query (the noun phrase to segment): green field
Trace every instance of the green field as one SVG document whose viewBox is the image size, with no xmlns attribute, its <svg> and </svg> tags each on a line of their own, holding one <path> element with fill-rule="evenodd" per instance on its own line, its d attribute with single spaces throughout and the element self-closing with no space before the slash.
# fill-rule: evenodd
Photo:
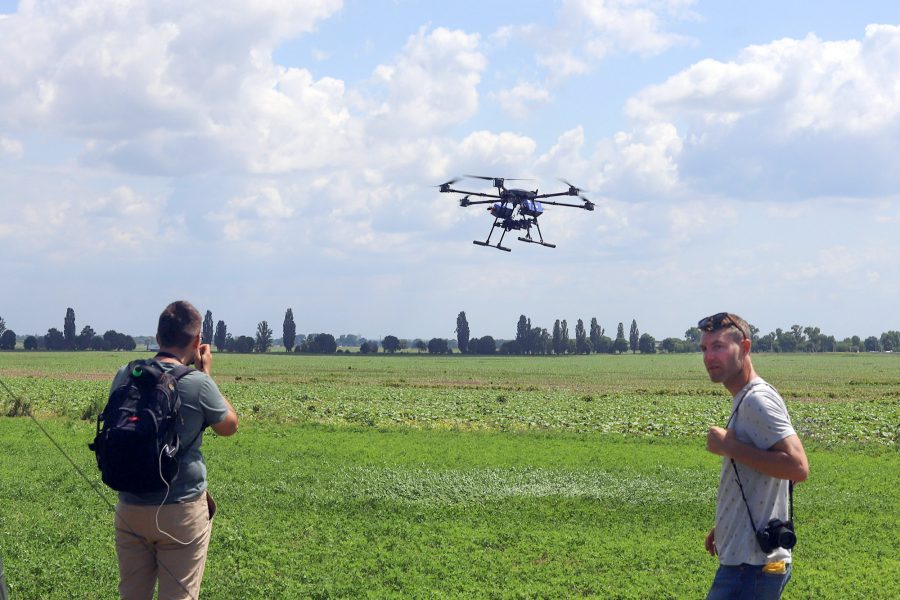
<svg viewBox="0 0 900 600">
<path fill-rule="evenodd" d="M 241 431 L 231 439 L 207 435 L 204 445 L 214 494 L 222 509 L 215 522 L 203 598 L 450 597 L 501 597 L 697 598 L 705 595 L 717 563 L 703 551 L 703 539 L 713 519 L 720 459 L 703 451 L 707 426 L 725 422 L 729 405 L 725 389 L 707 381 L 699 355 L 550 357 L 307 356 L 274 354 L 215 357 L 213 374 L 242 417 Z M 793 577 L 785 598 L 900 598 L 900 355 L 756 355 L 756 369 L 781 390 L 810 457 L 811 477 L 796 492 L 798 536 Z M 0 546 L 13 598 L 115 598 L 116 572 L 110 511 L 29 418 L 0 418 Z M 132 356 L 120 353 L 44 354 L 0 353 L 0 378 L 26 399 L 39 420 L 93 480 L 100 481 L 85 443 L 92 438 L 93 418 L 105 401 L 111 373 Z M 16 412 L 11 399 L 2 399 L 3 413 Z"/>
</svg>

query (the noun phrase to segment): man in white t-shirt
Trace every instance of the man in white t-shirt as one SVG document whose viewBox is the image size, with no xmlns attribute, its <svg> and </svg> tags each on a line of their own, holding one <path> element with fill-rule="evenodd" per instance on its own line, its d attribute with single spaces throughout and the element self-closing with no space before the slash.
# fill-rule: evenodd
<svg viewBox="0 0 900 600">
<path fill-rule="evenodd" d="M 701 320 L 697 326 L 702 331 L 700 347 L 710 380 L 724 385 L 733 396 L 731 416 L 725 427 L 709 427 L 706 450 L 723 457 L 717 503 L 715 524 L 706 539 L 706 549 L 713 556 L 718 556 L 720 565 L 706 600 L 761 600 L 778 599 L 791 575 L 791 550 L 780 545 L 764 550 L 757 538 L 757 531 L 764 530 L 773 518 L 786 523 L 790 518 L 789 499 L 791 482 L 801 482 L 807 478 L 809 470 L 807 458 L 801 442 L 793 428 L 783 400 L 776 390 L 756 374 L 750 358 L 751 342 L 749 324 L 733 313 L 719 313 Z M 789 534 L 781 540 L 788 546 L 792 545 Z"/>
</svg>

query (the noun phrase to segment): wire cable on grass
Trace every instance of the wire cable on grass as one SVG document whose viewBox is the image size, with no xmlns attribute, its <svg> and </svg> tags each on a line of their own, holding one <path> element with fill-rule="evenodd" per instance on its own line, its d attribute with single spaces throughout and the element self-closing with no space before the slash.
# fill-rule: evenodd
<svg viewBox="0 0 900 600">
<path fill-rule="evenodd" d="M 17 405 L 22 407 L 22 412 L 27 415 L 38 428 L 50 441 L 72 466 L 75 470 L 88 484 L 120 520 L 131 535 L 133 535 L 143 543 L 153 552 L 153 545 L 143 537 L 136 533 L 124 517 L 117 512 L 115 507 L 101 491 L 95 482 L 91 480 L 36 418 L 31 411 L 30 406 L 21 400 L 1 378 L 0 384 Z M 199 595 L 193 595 L 178 577 L 174 575 L 164 563 L 158 563 L 189 597 L 194 600 L 198 600 Z"/>
</svg>

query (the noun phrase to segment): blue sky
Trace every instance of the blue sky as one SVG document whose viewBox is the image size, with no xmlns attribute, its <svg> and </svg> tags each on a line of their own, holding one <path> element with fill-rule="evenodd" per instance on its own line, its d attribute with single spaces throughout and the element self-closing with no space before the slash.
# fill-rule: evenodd
<svg viewBox="0 0 900 600">
<path fill-rule="evenodd" d="M 801 323 L 840 337 L 899 329 L 900 269 L 895 238 L 899 222 L 900 8 L 893 2 L 759 2 L 747 4 L 677 0 L 434 3 L 403 1 L 324 0 L 245 2 L 0 2 L 0 247 L 1 317 L 20 335 L 61 328 L 66 307 L 74 307 L 78 326 L 151 334 L 159 311 L 170 299 L 187 298 L 238 334 L 251 334 L 264 319 L 279 333 L 286 307 L 293 308 L 299 332 L 357 333 L 370 337 L 452 337 L 458 311 L 466 311 L 473 334 L 510 338 L 520 313 L 549 329 L 555 319 L 597 318 L 608 333 L 632 320 L 657 338 L 680 335 L 700 317 L 723 309 L 741 313 L 764 332 Z M 464 209 L 431 186 L 463 173 L 534 178 L 541 191 L 552 190 L 561 176 L 588 190 L 597 211 L 547 210 L 541 228 L 556 250 L 514 243 L 509 254 L 470 244 L 485 237 L 491 222 L 483 210 Z"/>
</svg>

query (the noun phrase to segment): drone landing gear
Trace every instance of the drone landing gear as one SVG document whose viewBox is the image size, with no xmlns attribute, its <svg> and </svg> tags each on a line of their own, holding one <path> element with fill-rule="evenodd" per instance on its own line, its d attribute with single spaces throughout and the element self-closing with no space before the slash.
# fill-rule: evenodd
<svg viewBox="0 0 900 600">
<path fill-rule="evenodd" d="M 551 248 L 555 248 L 557 245 L 541 241 L 537 241 L 530 238 L 524 237 L 519 237 L 518 240 L 523 242 L 539 244 L 540 245 Z"/>
<path fill-rule="evenodd" d="M 533 222 L 533 224 L 537 229 L 539 240 L 535 240 L 531 237 L 530 230 L 530 225 L 526 232 L 525 237 L 519 237 L 518 240 L 523 242 L 539 244 L 545 247 L 554 248 L 557 246 L 554 244 L 548 243 L 543 240 L 542 234 L 539 226 L 536 219 Z"/>
<path fill-rule="evenodd" d="M 504 228 L 503 223 L 499 218 L 495 218 L 495 220 L 490 231 L 487 239 L 483 242 L 475 240 L 474 239 L 473 244 L 481 246 L 493 247 L 506 252 L 511 252 L 512 249 L 502 246 L 502 242 L 507 230 Z M 490 239 L 495 228 L 500 227 L 504 229 L 503 233 L 501 235 L 500 239 L 496 245 L 490 243 Z"/>
<path fill-rule="evenodd" d="M 474 244 L 481 246 L 491 247 L 499 249 L 504 251 L 511 252 L 511 249 L 506 247 L 501 246 L 499 242 L 496 246 L 485 241 L 485 242 L 474 240 L 473 243 Z"/>
</svg>

